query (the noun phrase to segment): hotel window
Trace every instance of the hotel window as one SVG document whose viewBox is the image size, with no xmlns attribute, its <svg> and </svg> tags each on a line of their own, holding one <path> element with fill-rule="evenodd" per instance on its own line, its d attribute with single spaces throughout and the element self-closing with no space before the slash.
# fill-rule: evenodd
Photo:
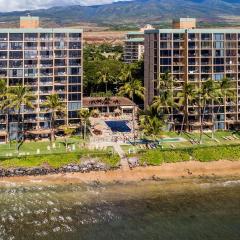
<svg viewBox="0 0 240 240">
<path fill-rule="evenodd" d="M 80 109 L 81 107 L 81 102 L 72 102 L 68 103 L 68 110 L 71 111 L 75 111 Z"/>
<path fill-rule="evenodd" d="M 68 117 L 71 118 L 78 118 L 79 117 L 77 111 L 69 111 L 68 113 Z"/>
<path fill-rule="evenodd" d="M 161 42 L 160 44 L 160 48 L 166 49 L 170 49 L 171 47 L 171 43 L 169 42 Z"/>
<path fill-rule="evenodd" d="M 160 61 L 160 65 L 171 65 L 172 61 L 171 58 L 161 58 Z"/>
<path fill-rule="evenodd" d="M 79 76 L 70 76 L 68 82 L 71 83 L 81 83 L 81 77 Z"/>
<path fill-rule="evenodd" d="M 171 66 L 161 66 L 160 68 L 160 72 L 163 73 L 171 72 Z"/>
<path fill-rule="evenodd" d="M 214 48 L 219 49 L 224 48 L 224 42 L 219 41 L 215 41 L 217 42 L 214 42 Z"/>
<path fill-rule="evenodd" d="M 70 39 L 76 40 L 80 40 L 81 36 L 81 33 L 70 33 L 69 36 Z"/>
<path fill-rule="evenodd" d="M 8 41 L 8 34 L 6 33 L 0 33 L 0 41 Z"/>
<path fill-rule="evenodd" d="M 224 78 L 224 74 L 214 74 L 213 76 L 213 80 L 218 81 L 219 81 Z"/>
<path fill-rule="evenodd" d="M 53 36 L 51 33 L 41 33 L 40 35 L 40 39 L 44 41 L 45 40 L 52 40 Z"/>
<path fill-rule="evenodd" d="M 23 46 L 23 43 L 19 42 L 14 42 L 10 43 L 10 49 L 13 50 L 22 50 Z"/>
<path fill-rule="evenodd" d="M 211 34 L 207 33 L 203 33 L 202 35 L 201 33 L 201 39 L 203 40 L 207 40 L 208 41 L 212 39 L 212 38 Z"/>
<path fill-rule="evenodd" d="M 224 34 L 217 33 L 215 34 L 214 35 L 214 40 L 219 41 L 223 41 L 224 39 Z"/>
<path fill-rule="evenodd" d="M 0 50 L 7 50 L 8 46 L 8 43 L 4 42 L 2 43 L 0 43 Z"/>
<path fill-rule="evenodd" d="M 23 34 L 21 33 L 10 33 L 9 38 L 10 41 L 23 41 Z"/>
<path fill-rule="evenodd" d="M 167 33 L 161 33 L 160 35 L 160 39 L 163 40 L 171 40 L 172 36 L 171 34 Z"/>
<path fill-rule="evenodd" d="M 20 52 L 17 51 L 13 52 L 9 52 L 9 58 L 12 59 L 22 59 L 23 57 L 23 52 Z"/>
<path fill-rule="evenodd" d="M 218 57 L 224 57 L 224 50 L 215 50 L 214 53 L 215 56 Z"/>
<path fill-rule="evenodd" d="M 69 85 L 68 87 L 68 91 L 71 92 L 81 92 L 81 85 Z"/>
<path fill-rule="evenodd" d="M 214 64 L 219 65 L 224 64 L 224 58 L 214 58 Z"/>
<path fill-rule="evenodd" d="M 73 94 L 68 94 L 68 101 L 80 101 L 81 99 L 81 94 L 79 93 L 75 93 Z"/>
<path fill-rule="evenodd" d="M 160 56 L 163 57 L 170 57 L 172 52 L 171 50 L 160 50 Z"/>
<path fill-rule="evenodd" d="M 36 33 L 25 33 L 25 37 L 24 35 L 25 40 L 30 41 L 36 41 L 38 37 L 38 34 Z"/>
<path fill-rule="evenodd" d="M 217 72 L 215 73 L 220 72 L 224 72 L 224 66 L 214 66 L 214 72 Z"/>
</svg>

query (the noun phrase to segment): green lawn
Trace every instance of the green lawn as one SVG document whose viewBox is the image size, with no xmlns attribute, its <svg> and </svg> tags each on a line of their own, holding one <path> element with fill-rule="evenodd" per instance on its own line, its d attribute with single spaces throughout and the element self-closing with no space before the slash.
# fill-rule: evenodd
<svg viewBox="0 0 240 240">
<path fill-rule="evenodd" d="M 102 151 L 98 150 L 98 151 L 83 149 L 85 150 L 80 150 L 75 152 L 67 153 L 59 153 L 35 156 L 26 156 L 4 159 L 0 160 L 0 168 L 4 168 L 25 167 L 32 167 L 49 166 L 54 168 L 58 168 L 71 163 L 81 163 L 82 159 L 90 158 L 93 159 L 97 158 L 99 161 L 105 163 L 110 166 L 113 167 L 118 165 L 120 159 L 118 155 L 113 153 L 108 150 Z"/>
<path fill-rule="evenodd" d="M 212 139 L 212 137 L 211 132 L 205 133 L 203 135 L 203 139 L 202 137 L 203 142 L 200 146 L 210 146 L 223 145 L 227 145 L 240 144 L 240 132 L 222 131 L 218 131 L 214 133 L 214 138 L 216 139 Z M 199 144 L 192 144 L 190 140 L 194 140 L 199 141 L 200 138 L 199 133 L 185 133 L 179 134 L 175 132 L 164 132 L 161 136 L 175 138 L 181 137 L 187 140 L 183 142 L 166 142 L 162 143 L 163 149 L 170 149 L 177 148 L 175 149 L 184 148 L 188 148 L 199 147 Z M 127 153 L 129 153 L 129 149 L 132 152 L 136 152 L 140 150 L 141 152 L 141 149 L 139 145 L 135 146 L 127 145 L 122 145 L 122 149 Z M 237 136 L 239 139 L 227 140 L 226 140 L 222 137 L 228 137 L 233 135 Z M 158 139 L 162 138 L 161 137 L 160 135 L 157 139 Z"/>
<path fill-rule="evenodd" d="M 112 167 L 117 166 L 119 163 L 120 159 L 118 155 L 114 153 L 113 148 L 109 147 L 105 150 L 89 150 L 84 147 L 84 143 L 82 139 L 76 138 L 72 138 L 68 139 L 69 147 L 75 145 L 75 151 L 67 152 L 64 144 L 63 143 L 64 140 L 57 140 L 55 143 L 55 147 L 52 147 L 52 145 L 49 141 L 47 142 L 26 142 L 21 146 L 20 151 L 20 155 L 19 157 L 16 151 L 16 144 L 14 143 L 10 145 L 8 144 L 4 144 L 0 145 L 0 168 L 21 167 L 37 167 L 47 165 L 56 168 L 58 168 L 71 163 L 80 163 L 82 158 L 98 158 L 100 162 L 105 163 Z M 41 151 L 37 155 L 37 150 Z"/>
<path fill-rule="evenodd" d="M 64 143 L 63 145 L 64 140 L 60 140 L 60 139 L 55 142 L 55 148 L 52 147 L 50 142 L 49 141 L 45 142 L 24 142 L 20 149 L 20 153 L 28 155 L 33 155 L 37 154 L 37 149 L 39 149 L 41 154 L 64 153 L 66 150 Z M 6 157 L 6 154 L 12 154 L 12 156 L 13 156 L 17 155 L 16 148 L 16 144 L 12 142 L 11 146 L 10 144 L 1 144 L 0 147 L 0 157 Z M 83 146 L 83 141 L 79 139 L 72 138 L 67 140 L 69 141 L 67 142 L 74 144 L 76 149 L 81 149 L 82 144 Z M 48 150 L 48 146 L 50 146 L 50 150 Z"/>
<path fill-rule="evenodd" d="M 193 160 L 197 161 L 206 162 L 222 160 L 228 160 L 233 161 L 240 160 L 240 145 L 232 145 L 212 146 L 197 146 L 197 147 L 177 149 L 169 149 L 161 150 L 159 149 L 142 151 L 132 155 L 138 156 L 141 164 L 154 165 L 159 165 L 163 163 L 168 163 L 188 161 Z"/>
</svg>

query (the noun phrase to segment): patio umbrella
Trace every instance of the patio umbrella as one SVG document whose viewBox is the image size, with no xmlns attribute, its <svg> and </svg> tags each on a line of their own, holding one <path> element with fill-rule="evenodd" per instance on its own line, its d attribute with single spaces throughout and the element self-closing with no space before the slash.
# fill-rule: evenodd
<svg viewBox="0 0 240 240">
<path fill-rule="evenodd" d="M 103 125 L 99 124 L 98 124 L 94 126 L 94 129 L 97 130 L 101 131 L 105 129 L 105 127 Z"/>
<path fill-rule="evenodd" d="M 114 110 L 114 113 L 117 115 L 119 115 L 123 112 L 118 108 Z"/>
</svg>

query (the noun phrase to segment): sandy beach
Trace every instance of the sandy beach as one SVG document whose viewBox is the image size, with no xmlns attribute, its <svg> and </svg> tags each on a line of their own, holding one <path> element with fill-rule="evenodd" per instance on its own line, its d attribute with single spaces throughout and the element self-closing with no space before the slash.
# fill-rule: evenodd
<svg viewBox="0 0 240 240">
<path fill-rule="evenodd" d="M 231 176 L 240 177 L 240 161 L 222 161 L 202 163 L 203 162 L 189 161 L 191 162 L 171 163 L 167 163 L 160 166 L 137 167 L 131 170 L 118 170 L 103 172 L 75 173 L 58 174 L 54 175 L 40 176 L 30 176 L 20 177 L 0 178 L 0 186 L 11 184 L 23 185 L 30 184 L 60 184 L 83 183 L 87 183 L 97 181 L 102 183 L 121 182 L 133 182 L 154 179 L 152 180 L 171 179 L 185 178 L 208 177 L 226 177 Z"/>
</svg>

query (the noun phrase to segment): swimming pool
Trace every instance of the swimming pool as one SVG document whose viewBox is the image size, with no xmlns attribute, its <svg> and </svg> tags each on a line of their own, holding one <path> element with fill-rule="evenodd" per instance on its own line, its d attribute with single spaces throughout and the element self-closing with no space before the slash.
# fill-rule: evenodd
<svg viewBox="0 0 240 240">
<path fill-rule="evenodd" d="M 159 142 L 166 143 L 168 143 L 181 142 L 185 141 L 185 139 L 180 137 L 178 138 L 163 138 L 159 140 Z"/>
<path fill-rule="evenodd" d="M 127 124 L 128 124 L 128 121 L 124 120 L 118 120 L 114 121 L 105 121 L 105 122 L 107 125 L 112 131 L 113 132 L 131 132 L 131 130 Z"/>
</svg>

